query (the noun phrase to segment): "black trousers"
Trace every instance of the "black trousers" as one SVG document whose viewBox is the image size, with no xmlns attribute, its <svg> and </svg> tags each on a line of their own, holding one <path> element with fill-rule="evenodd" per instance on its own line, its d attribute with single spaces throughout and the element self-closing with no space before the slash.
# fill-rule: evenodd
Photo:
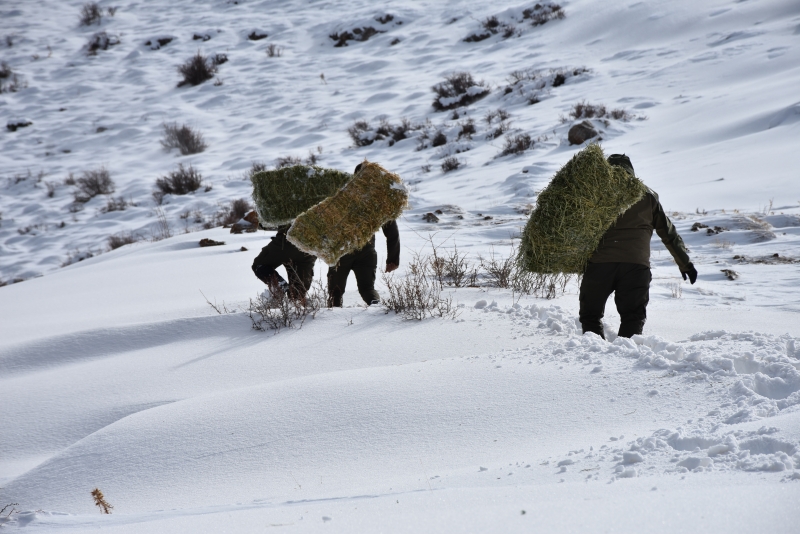
<svg viewBox="0 0 800 534">
<path fill-rule="evenodd" d="M 636 334 L 641 334 L 646 320 L 646 307 L 649 301 L 649 287 L 652 277 L 649 266 L 640 264 L 615 262 L 617 263 L 589 263 L 583 276 L 580 291 L 580 309 L 579 316 L 583 332 L 594 332 L 605 339 L 602 323 L 606 302 L 611 293 L 615 293 L 615 303 L 621 318 L 621 322 L 618 334 L 621 337 L 630 337 Z"/>
<path fill-rule="evenodd" d="M 304 253 L 287 240 L 285 230 L 277 233 L 254 260 L 252 267 L 254 274 L 267 285 L 273 286 L 282 281 L 282 277 L 274 270 L 282 264 L 286 269 L 289 278 L 288 287 L 290 297 L 297 299 L 305 296 L 313 281 L 313 272 L 316 256 Z"/>
<path fill-rule="evenodd" d="M 364 301 L 369 305 L 381 299 L 374 287 L 377 267 L 377 254 L 373 241 L 359 250 L 342 257 L 337 266 L 329 268 L 327 276 L 328 282 L 328 307 L 341 307 L 343 303 L 343 295 L 345 291 L 348 276 L 351 270 L 355 275 L 359 293 Z"/>
</svg>

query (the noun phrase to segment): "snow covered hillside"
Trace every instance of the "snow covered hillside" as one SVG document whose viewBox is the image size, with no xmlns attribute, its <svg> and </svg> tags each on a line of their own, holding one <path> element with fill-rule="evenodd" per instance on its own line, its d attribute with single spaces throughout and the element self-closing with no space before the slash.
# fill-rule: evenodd
<svg viewBox="0 0 800 534">
<path fill-rule="evenodd" d="M 259 532 L 268 527 L 297 531 L 377 532 L 595 532 L 795 532 L 800 518 L 800 155 L 800 4 L 787 0 L 521 3 L 314 1 L 205 0 L 119 4 L 102 1 L 96 14 L 79 2 L 0 2 L 0 169 L 0 510 L 0 530 L 142 532 Z M 579 332 L 576 284 L 551 301 L 488 286 L 448 289 L 459 313 L 455 319 L 404 320 L 380 307 L 364 308 L 352 282 L 343 309 L 323 310 L 300 327 L 275 333 L 252 331 L 247 302 L 263 289 L 249 265 L 273 232 L 231 234 L 222 224 L 238 221 L 251 195 L 249 172 L 298 160 L 349 171 L 366 157 L 398 173 L 410 187 L 412 206 L 401 219 L 401 276 L 413 254 L 457 248 L 472 262 L 509 255 L 538 193 L 581 146 L 569 144 L 569 130 L 583 122 L 608 153 L 626 152 L 644 182 L 658 192 L 701 275 L 689 286 L 656 236 L 652 243 L 653 280 L 646 333 L 631 340 L 614 337 L 619 319 L 610 302 L 606 315 L 609 342 Z M 194 86 L 177 71 L 198 53 L 211 77 Z M 164 147 L 185 124 L 202 151 Z M 189 191 L 168 190 L 170 173 L 192 169 Z M 98 487 L 113 506 L 112 515 L 101 515 L 89 493 Z M 201 237 L 226 242 L 222 247 L 199 248 Z M 217 315 L 205 298 L 227 309 Z"/>
</svg>

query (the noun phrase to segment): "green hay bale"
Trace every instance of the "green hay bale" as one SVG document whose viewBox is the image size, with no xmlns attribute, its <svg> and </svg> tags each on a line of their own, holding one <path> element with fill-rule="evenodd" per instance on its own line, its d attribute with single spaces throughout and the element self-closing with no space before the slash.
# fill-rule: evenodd
<svg viewBox="0 0 800 534">
<path fill-rule="evenodd" d="M 251 178 L 253 186 L 253 198 L 260 223 L 266 227 L 274 227 L 291 224 L 297 216 L 335 193 L 353 177 L 350 173 L 313 166 L 296 165 L 273 170 L 254 173 Z"/>
<path fill-rule="evenodd" d="M 620 167 L 608 164 L 600 146 L 592 144 L 579 152 L 563 167 L 558 171 L 550 183 L 538 196 L 537 203 L 523 232 L 517 260 L 521 268 L 530 272 L 544 274 L 582 274 L 589 259 L 599 244 L 601 238 L 621 214 L 643 197 L 647 189 L 640 180 Z"/>
<path fill-rule="evenodd" d="M 375 163 L 364 161 L 360 170 L 353 178 L 333 196 L 325 200 L 298 216 L 287 233 L 287 239 L 301 250 L 317 256 L 331 266 L 336 265 L 341 257 L 366 245 L 383 224 L 400 216 L 408 201 L 408 191 L 399 176 L 388 171 Z"/>
</svg>

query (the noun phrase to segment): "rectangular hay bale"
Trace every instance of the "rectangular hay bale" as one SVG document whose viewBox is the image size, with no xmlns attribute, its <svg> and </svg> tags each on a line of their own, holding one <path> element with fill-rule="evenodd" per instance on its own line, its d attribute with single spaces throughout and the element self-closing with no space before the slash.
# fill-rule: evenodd
<svg viewBox="0 0 800 534">
<path fill-rule="evenodd" d="M 360 169 L 349 182 L 335 194 L 298 216 L 287 233 L 287 239 L 301 250 L 317 256 L 331 266 L 336 265 L 341 257 L 366 245 L 383 224 L 400 216 L 408 201 L 408 191 L 399 176 L 388 171 L 376 163 L 364 161 Z"/>
<path fill-rule="evenodd" d="M 599 144 L 592 144 L 579 152 L 557 172 L 548 186 L 539 194 L 536 205 L 523 232 L 517 261 L 520 267 L 530 272 L 544 274 L 582 274 L 589 259 L 598 246 L 603 235 L 614 223 L 619 216 L 643 197 L 648 189 L 641 181 L 621 167 L 609 165 Z"/>
<path fill-rule="evenodd" d="M 251 177 L 253 188 L 252 196 L 260 222 L 264 227 L 274 227 L 291 224 L 296 217 L 318 203 L 334 194 L 353 177 L 350 173 L 314 166 L 296 165 L 278 169 L 254 173 Z"/>
</svg>

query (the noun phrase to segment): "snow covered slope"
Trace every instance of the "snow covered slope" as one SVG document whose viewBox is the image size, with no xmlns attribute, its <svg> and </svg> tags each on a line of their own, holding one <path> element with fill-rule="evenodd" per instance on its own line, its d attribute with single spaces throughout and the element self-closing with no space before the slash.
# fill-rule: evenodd
<svg viewBox="0 0 800 534">
<path fill-rule="evenodd" d="M 0 282 L 0 305 L 0 509 L 0 528 L 46 531 L 256 532 L 272 526 L 301 531 L 469 532 L 473 531 L 794 532 L 800 516 L 800 152 L 796 149 L 800 114 L 800 6 L 790 1 L 562 2 L 564 16 L 532 26 L 536 3 L 404 1 L 378 6 L 367 1 L 182 1 L 120 5 L 104 2 L 100 24 L 79 26 L 80 1 L 0 3 L 0 60 L 16 77 L 17 91 L 0 93 L 0 117 L 12 126 L 0 133 Z M 217 226 L 235 199 L 248 198 L 250 165 L 292 157 L 348 171 L 365 157 L 398 172 L 411 187 L 411 208 L 401 220 L 401 275 L 412 253 L 456 246 L 474 262 L 493 253 L 506 256 L 538 192 L 579 147 L 568 143 L 567 130 L 587 119 L 599 132 L 605 152 L 627 152 L 643 180 L 658 192 L 701 272 L 697 285 L 686 285 L 657 237 L 652 243 L 653 283 L 645 336 L 614 340 L 617 314 L 608 306 L 609 343 L 579 332 L 575 284 L 551 302 L 490 287 L 450 289 L 460 314 L 455 320 L 406 321 L 380 308 L 362 308 L 353 283 L 342 309 L 324 310 L 297 330 L 253 332 L 245 309 L 260 287 L 248 266 L 271 232 L 235 235 Z M 466 106 L 435 112 L 433 87 L 455 72 L 469 72 L 488 94 Z M 165 150 L 161 144 L 164 123 L 187 124 L 203 134 L 208 148 L 192 156 Z M 226 56 L 215 77 L 197 86 L 179 86 L 177 67 L 198 52 Z M 154 198 L 155 180 L 189 164 L 203 175 L 203 185 L 191 194 Z M 74 180 L 104 166 L 116 190 L 76 204 Z M 571 117 L 580 102 L 620 111 L 616 117 Z M 87 56 L 86 42 L 101 30 L 119 43 Z M 100 516 L 89 494 L 98 487 L 115 507 L 111 516 Z M 534 144 L 516 155 L 501 152 L 525 134 Z M 109 252 L 109 235 L 142 239 Z M 204 299 L 224 303 L 231 313 L 215 314 Z M 205 237 L 227 242 L 211 249 L 196 246 Z M 448 157 L 458 162 L 458 169 L 443 172 Z M 437 224 L 421 218 L 439 209 Z"/>
</svg>

